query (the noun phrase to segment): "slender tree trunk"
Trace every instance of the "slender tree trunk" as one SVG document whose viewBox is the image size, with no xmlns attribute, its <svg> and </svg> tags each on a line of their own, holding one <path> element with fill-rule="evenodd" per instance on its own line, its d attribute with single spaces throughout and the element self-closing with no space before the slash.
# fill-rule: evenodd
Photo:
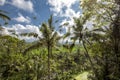
<svg viewBox="0 0 120 80">
<path fill-rule="evenodd" d="M 37 62 L 37 80 L 39 80 L 39 64 Z"/>
<path fill-rule="evenodd" d="M 48 42 L 48 80 L 50 80 L 50 44 Z"/>
<path fill-rule="evenodd" d="M 104 70 L 104 74 L 103 72 L 104 76 L 103 74 L 103 80 L 110 80 L 109 76 L 108 78 L 109 72 L 108 68 L 109 70 L 108 63 L 109 65 L 108 60 L 108 56 L 106 54 L 104 60 L 105 61 Z"/>
<path fill-rule="evenodd" d="M 95 75 L 96 80 L 100 80 L 99 79 L 97 75 L 97 73 L 94 67 L 94 65 L 91 59 L 87 49 L 85 45 L 84 41 L 82 41 L 83 45 L 84 48 L 86 52 L 85 55 L 86 57 L 89 61 L 92 69 Z"/>
<path fill-rule="evenodd" d="M 118 11 L 115 12 L 117 12 L 116 17 L 112 24 L 113 24 L 112 28 L 113 28 L 112 32 L 113 40 L 114 44 L 113 42 L 114 48 L 114 52 L 116 59 L 116 65 L 118 69 L 117 71 L 116 71 L 119 76 L 120 72 L 120 59 L 119 61 L 120 55 L 120 48 L 119 50 L 120 44 L 120 1 L 118 0 L 114 0 L 116 1 L 116 5 L 117 3 L 119 7 Z M 120 76 L 119 77 L 120 79 Z"/>
</svg>

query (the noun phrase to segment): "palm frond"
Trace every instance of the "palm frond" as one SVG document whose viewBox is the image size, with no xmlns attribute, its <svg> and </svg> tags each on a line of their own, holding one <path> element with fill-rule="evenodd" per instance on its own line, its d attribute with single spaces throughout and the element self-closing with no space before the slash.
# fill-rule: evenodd
<svg viewBox="0 0 120 80">
<path fill-rule="evenodd" d="M 55 31 L 51 37 L 50 41 L 55 41 L 53 40 L 57 37 L 58 33 L 56 32 Z"/>
<path fill-rule="evenodd" d="M 11 20 L 10 17 L 9 17 L 6 15 L 2 13 L 0 13 L 0 17 L 4 20 Z"/>
<path fill-rule="evenodd" d="M 91 31 L 103 32 L 105 32 L 105 29 L 101 28 L 96 28 L 98 29 L 94 29 Z"/>
<path fill-rule="evenodd" d="M 67 22 L 62 25 L 63 26 L 68 26 L 70 24 Z"/>
<path fill-rule="evenodd" d="M 46 38 L 46 39 L 50 37 L 51 33 L 52 33 L 50 29 L 46 23 L 43 23 L 40 30 L 42 33 L 44 38 Z"/>
<path fill-rule="evenodd" d="M 69 32 L 67 32 L 63 37 L 64 40 L 65 38 L 70 36 L 72 34 Z"/>
<path fill-rule="evenodd" d="M 90 13 L 88 13 L 84 14 L 84 17 L 82 17 L 81 21 L 82 19 L 82 24 L 85 24 L 90 17 Z"/>
<path fill-rule="evenodd" d="M 24 50 L 23 55 L 26 55 L 27 52 L 34 49 L 37 49 L 42 46 L 42 43 L 39 42 L 31 46 Z"/>
<path fill-rule="evenodd" d="M 53 23 L 53 19 L 52 14 L 48 20 L 48 25 L 51 30 L 54 30 Z"/>
<path fill-rule="evenodd" d="M 27 36 L 31 37 L 32 36 L 36 38 L 38 37 L 38 34 L 36 33 L 31 33 L 33 32 L 29 33 L 22 33 L 19 35 L 23 36 Z"/>
</svg>

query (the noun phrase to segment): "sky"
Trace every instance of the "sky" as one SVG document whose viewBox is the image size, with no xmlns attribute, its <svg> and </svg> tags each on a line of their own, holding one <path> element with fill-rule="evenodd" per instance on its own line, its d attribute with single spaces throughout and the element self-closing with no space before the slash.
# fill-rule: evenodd
<svg viewBox="0 0 120 80">
<path fill-rule="evenodd" d="M 73 17 L 78 17 L 80 16 L 82 12 L 80 8 L 80 4 L 79 0 L 0 0 L 0 10 L 3 10 L 7 12 L 7 14 L 11 19 L 8 23 L 10 24 L 7 26 L 2 26 L 6 29 L 3 33 L 4 34 L 10 34 L 7 30 L 9 29 L 13 29 L 15 30 L 17 34 L 27 32 L 35 32 L 40 34 L 39 29 L 38 29 L 43 22 L 47 22 L 47 21 L 52 13 L 54 21 L 56 20 L 60 20 L 59 21 L 56 26 L 57 28 L 59 24 L 60 25 L 61 25 L 67 22 L 69 22 L 69 25 L 73 25 L 74 24 L 73 21 Z M 25 37 L 19 37 L 22 39 L 26 38 L 26 40 L 34 40 L 34 39 L 32 36 L 31 38 Z M 65 27 L 64 29 L 66 32 L 68 28 Z"/>
</svg>

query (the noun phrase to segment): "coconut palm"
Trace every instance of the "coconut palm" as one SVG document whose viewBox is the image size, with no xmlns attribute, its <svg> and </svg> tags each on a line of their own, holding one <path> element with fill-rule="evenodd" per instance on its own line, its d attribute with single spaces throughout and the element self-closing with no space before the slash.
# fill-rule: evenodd
<svg viewBox="0 0 120 80">
<path fill-rule="evenodd" d="M 52 52 L 52 48 L 56 46 L 55 45 L 60 38 L 58 35 L 58 33 L 56 32 L 52 23 L 52 15 L 48 21 L 48 24 L 44 23 L 43 22 L 41 29 L 40 30 L 42 33 L 42 37 L 44 37 L 40 40 L 44 43 L 43 44 L 47 46 L 48 56 L 48 75 L 49 73 L 48 78 L 50 80 L 50 59 Z"/>
<path fill-rule="evenodd" d="M 71 36 L 72 34 L 72 37 L 70 37 L 74 42 L 78 41 L 79 43 L 79 45 L 81 45 L 81 43 L 84 48 L 85 52 L 84 53 L 86 57 L 89 61 L 92 69 L 94 73 L 97 73 L 96 72 L 94 68 L 94 65 L 90 56 L 88 52 L 88 50 L 86 46 L 86 43 L 89 43 L 90 44 L 89 40 L 88 40 L 90 36 L 89 29 L 88 31 L 87 27 L 85 28 L 84 26 L 88 19 L 89 19 L 90 15 L 89 14 L 85 14 L 85 16 L 81 16 L 78 18 L 74 18 L 74 23 L 75 23 L 72 27 L 73 32 L 71 34 L 70 32 L 66 33 L 65 37 L 67 34 L 67 36 Z M 95 75 L 97 79 L 97 75 L 95 74 Z"/>
<path fill-rule="evenodd" d="M 40 47 L 41 46 L 46 46 L 47 47 L 48 57 L 48 80 L 52 79 L 50 77 L 51 72 L 50 74 L 50 60 L 52 53 L 53 47 L 56 47 L 56 44 L 61 37 L 59 36 L 57 31 L 55 31 L 55 27 L 53 25 L 53 19 L 51 14 L 50 20 L 49 18 L 47 23 L 43 23 L 40 28 L 40 30 L 42 34 L 42 36 L 35 36 L 39 38 L 39 41 L 34 45 L 26 49 L 24 52 L 25 53 L 30 50 L 36 48 Z"/>
</svg>

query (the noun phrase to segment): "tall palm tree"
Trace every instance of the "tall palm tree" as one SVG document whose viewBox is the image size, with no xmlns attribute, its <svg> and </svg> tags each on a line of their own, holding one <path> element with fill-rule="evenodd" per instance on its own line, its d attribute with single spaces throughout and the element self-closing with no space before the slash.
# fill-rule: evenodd
<svg viewBox="0 0 120 80">
<path fill-rule="evenodd" d="M 42 46 L 46 46 L 47 47 L 48 57 L 48 80 L 52 79 L 51 78 L 50 76 L 51 76 L 50 70 L 51 72 L 50 67 L 50 60 L 52 53 L 53 47 L 56 47 L 56 44 L 61 37 L 59 36 L 57 31 L 56 31 L 54 26 L 53 25 L 53 19 L 51 14 L 50 19 L 49 18 L 47 23 L 43 23 L 40 28 L 40 30 L 42 34 L 42 36 L 37 36 L 39 39 L 39 41 L 34 45 L 26 49 L 24 52 L 25 53 L 30 50 L 36 48 L 40 47 L 42 44 Z M 37 34 L 32 34 L 35 35 Z"/>
<path fill-rule="evenodd" d="M 58 35 L 58 33 L 56 32 L 54 27 L 52 23 L 53 21 L 52 22 L 52 17 L 51 15 L 50 19 L 49 19 L 47 24 L 45 23 L 43 23 L 41 29 L 40 30 L 42 33 L 42 39 L 41 39 L 45 46 L 46 45 L 47 46 L 48 56 L 48 79 L 50 80 L 50 60 L 52 52 L 52 48 L 56 46 L 55 45 L 60 38 Z"/>
<path fill-rule="evenodd" d="M 89 61 L 92 69 L 94 73 L 96 73 L 95 68 L 94 70 L 94 65 L 90 56 L 88 52 L 88 50 L 86 46 L 86 42 L 87 43 L 91 44 L 90 43 L 88 39 L 88 38 L 90 35 L 88 34 L 90 34 L 87 28 L 84 27 L 85 22 L 86 23 L 90 16 L 89 14 L 84 15 L 86 16 L 81 16 L 78 18 L 74 18 L 74 23 L 76 23 L 72 26 L 73 32 L 71 33 L 69 32 L 65 35 L 70 36 L 72 35 L 70 34 L 74 35 L 70 38 L 75 42 L 78 40 L 79 41 L 79 45 L 81 45 L 81 43 L 84 48 L 85 52 L 84 53 L 86 57 Z M 98 80 L 97 77 L 97 75 L 95 74 L 96 80 Z"/>
</svg>

